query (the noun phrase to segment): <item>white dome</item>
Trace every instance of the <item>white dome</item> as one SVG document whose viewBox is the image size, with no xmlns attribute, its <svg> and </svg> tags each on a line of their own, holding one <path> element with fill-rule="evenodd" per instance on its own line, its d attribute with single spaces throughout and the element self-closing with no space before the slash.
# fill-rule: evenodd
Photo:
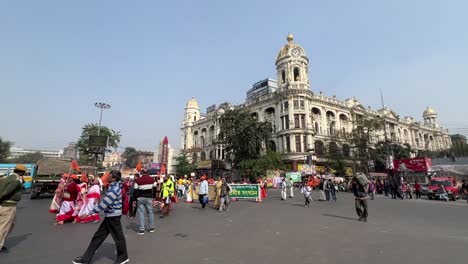
<svg viewBox="0 0 468 264">
<path fill-rule="evenodd" d="M 199 109 L 199 105 L 195 98 L 193 97 L 187 102 L 186 107 L 187 108 L 192 108 Z"/>
<path fill-rule="evenodd" d="M 436 111 L 433 109 L 429 107 L 427 107 L 425 111 L 423 113 L 423 117 L 434 115 L 437 115 Z"/>
</svg>

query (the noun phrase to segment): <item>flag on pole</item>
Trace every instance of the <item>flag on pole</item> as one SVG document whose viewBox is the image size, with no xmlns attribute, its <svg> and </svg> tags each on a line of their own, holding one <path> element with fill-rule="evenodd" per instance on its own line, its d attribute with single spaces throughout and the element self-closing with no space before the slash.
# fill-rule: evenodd
<svg viewBox="0 0 468 264">
<path fill-rule="evenodd" d="M 166 168 L 164 164 L 162 164 L 161 167 L 161 174 L 164 175 L 166 174 Z"/>
<path fill-rule="evenodd" d="M 71 168 L 76 171 L 79 172 L 80 170 L 80 168 L 77 162 L 75 161 L 77 160 L 72 160 L 71 164 Z"/>
<path fill-rule="evenodd" d="M 136 166 L 136 169 L 139 173 L 141 171 L 142 167 L 140 160 Z"/>
</svg>

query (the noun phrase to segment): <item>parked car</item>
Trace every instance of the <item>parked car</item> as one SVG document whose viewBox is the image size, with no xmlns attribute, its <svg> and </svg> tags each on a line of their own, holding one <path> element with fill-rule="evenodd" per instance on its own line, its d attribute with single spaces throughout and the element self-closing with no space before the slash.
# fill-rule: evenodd
<svg viewBox="0 0 468 264">
<path fill-rule="evenodd" d="M 433 177 L 428 187 L 428 198 L 431 199 L 439 199 L 438 191 L 441 184 L 444 186 L 448 194 L 450 200 L 456 201 L 455 200 L 460 198 L 459 195 L 459 191 L 454 177 Z"/>
</svg>

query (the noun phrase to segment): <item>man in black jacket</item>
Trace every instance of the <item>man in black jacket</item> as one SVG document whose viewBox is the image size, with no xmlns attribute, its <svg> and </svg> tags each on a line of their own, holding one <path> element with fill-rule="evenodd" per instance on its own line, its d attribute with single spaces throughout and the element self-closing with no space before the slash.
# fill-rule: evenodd
<svg viewBox="0 0 468 264">
<path fill-rule="evenodd" d="M 362 186 L 356 179 L 352 179 L 352 188 L 355 198 L 355 205 L 357 214 L 359 218 L 358 221 L 362 221 L 367 222 L 368 212 L 367 193 L 367 189 L 369 189 L 365 186 Z"/>
</svg>

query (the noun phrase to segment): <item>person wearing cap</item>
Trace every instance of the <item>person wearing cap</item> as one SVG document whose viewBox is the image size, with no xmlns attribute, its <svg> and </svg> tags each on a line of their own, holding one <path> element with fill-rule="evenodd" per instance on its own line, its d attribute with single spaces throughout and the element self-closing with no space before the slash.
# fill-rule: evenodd
<svg viewBox="0 0 468 264">
<path fill-rule="evenodd" d="M 208 183 L 206 179 L 206 176 L 202 176 L 201 179 L 202 181 L 200 185 L 199 194 L 199 201 L 202 205 L 202 208 L 205 208 L 207 203 L 204 197 L 208 195 L 209 186 L 208 188 Z"/>
<path fill-rule="evenodd" d="M 78 186 L 75 180 L 79 180 L 78 179 L 77 175 L 73 174 L 74 175 L 69 176 L 67 180 L 67 184 L 64 188 L 62 201 L 59 213 L 56 218 L 57 224 L 61 225 L 65 222 L 72 221 L 74 220 L 74 214 L 75 202 L 78 196 Z"/>
<path fill-rule="evenodd" d="M 25 175 L 27 169 L 25 165 L 19 164 L 15 166 L 14 172 L 7 177 L 0 181 L 0 253 L 7 253 L 8 249 L 4 245 L 6 238 L 11 232 L 13 229 L 16 216 L 16 207 L 17 203 L 21 200 L 22 190 L 22 185 L 20 179 L 20 177 Z"/>
</svg>

